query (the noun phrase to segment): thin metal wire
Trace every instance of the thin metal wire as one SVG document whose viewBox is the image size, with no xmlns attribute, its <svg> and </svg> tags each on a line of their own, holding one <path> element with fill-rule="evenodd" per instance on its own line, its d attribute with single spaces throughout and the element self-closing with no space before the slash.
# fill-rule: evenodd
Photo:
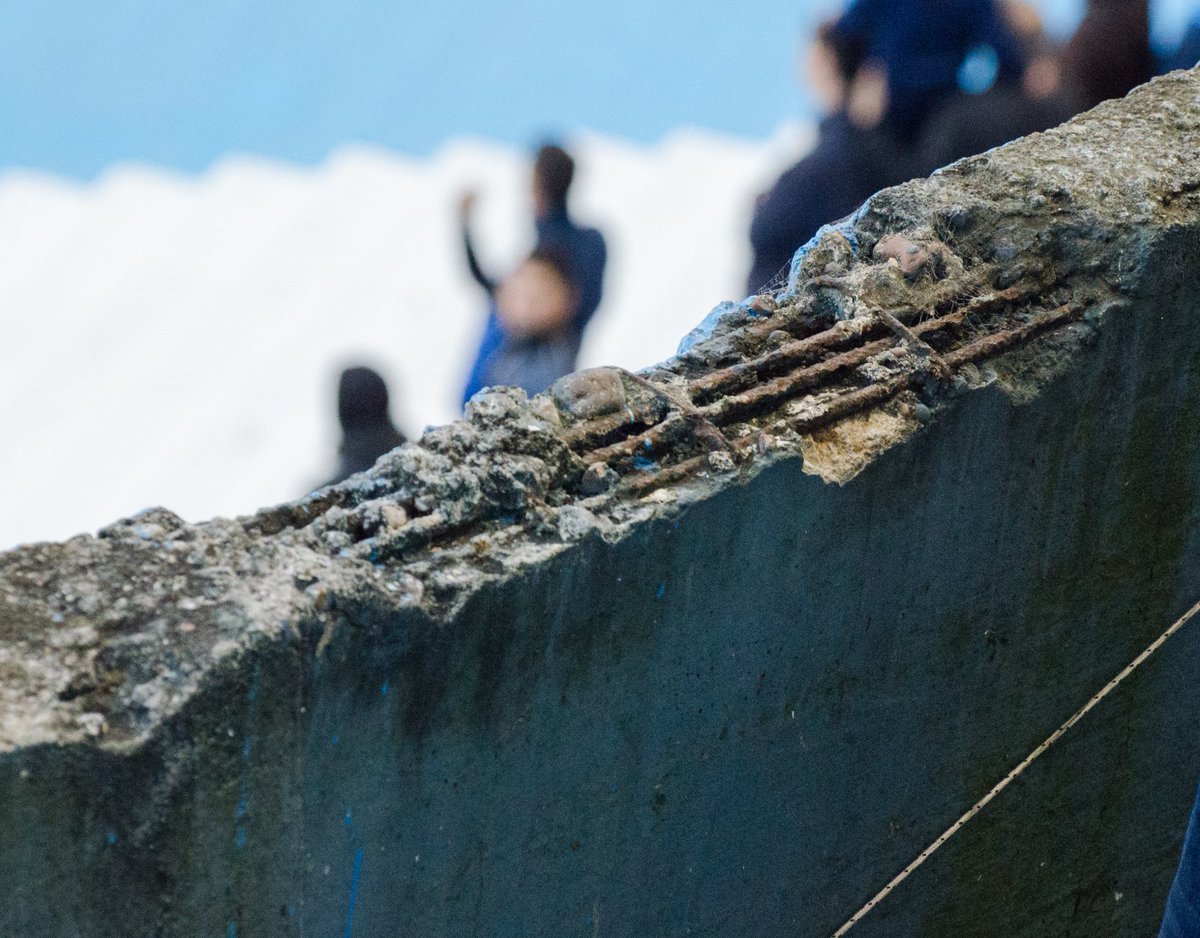
<svg viewBox="0 0 1200 938">
<path fill-rule="evenodd" d="M 832 938 L 842 938 L 865 916 L 975 816 L 1105 697 L 1149 658 L 1176 632 L 1200 611 L 1200 600 L 1163 633 L 1037 747 L 1019 764 L 936 839 L 833 934 Z"/>
</svg>

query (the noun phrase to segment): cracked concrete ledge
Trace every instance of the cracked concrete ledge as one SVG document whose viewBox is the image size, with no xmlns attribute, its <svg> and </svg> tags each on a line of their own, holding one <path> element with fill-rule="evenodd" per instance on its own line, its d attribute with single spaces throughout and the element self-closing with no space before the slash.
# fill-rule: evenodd
<svg viewBox="0 0 1200 938">
<path fill-rule="evenodd" d="M 557 934 L 566 929 L 611 934 L 827 934 L 1012 763 L 1123 662 L 1123 656 L 1200 588 L 1194 545 L 1200 284 L 1200 70 L 1167 76 L 1059 127 L 875 195 L 851 221 L 827 229 L 796 257 L 788 288 L 722 309 L 679 356 L 636 375 L 611 368 L 579 372 L 532 400 L 505 388 L 480 394 L 461 420 L 384 456 L 369 473 L 250 517 L 191 525 L 159 508 L 60 544 L 33 544 L 0 556 L 0 849 L 24 863 L 0 874 L 0 923 L 21 934 L 286 934 L 359 932 Z M 891 902 L 861 933 L 989 934 L 986 915 L 1011 914 L 1008 934 L 1116 934 L 1147 925 L 1177 830 L 1137 842 L 1149 858 L 1112 909 L 1105 899 L 1125 874 L 1105 858 L 1140 853 L 1116 837 L 1094 871 L 1066 871 L 1042 891 L 1028 872 L 979 896 L 959 881 L 1009 848 L 974 846 Z M 751 711 L 810 726 L 817 751 L 792 738 L 792 761 L 823 757 L 828 776 L 875 808 L 836 803 L 821 819 L 785 807 L 821 788 L 746 777 L 745 763 L 698 790 L 660 735 L 687 749 L 705 734 L 691 717 L 663 717 L 655 690 L 681 678 L 699 651 L 669 644 L 673 619 L 723 669 L 739 656 L 762 687 L 779 682 L 771 708 L 706 687 L 670 691 L 674 707 L 725 708 L 724 732 L 750 733 Z M 694 818 L 660 837 L 645 873 L 672 888 L 630 912 L 629 837 L 611 833 L 605 859 L 579 859 L 589 840 L 566 819 L 621 814 L 628 798 L 647 800 L 646 823 L 661 823 L 667 800 Z M 713 844 L 694 817 L 748 811 L 733 777 L 813 853 L 791 857 L 815 865 L 763 878 L 774 847 Z M 903 730 L 939 775 L 936 804 L 919 806 L 896 742 L 862 744 L 882 710 L 910 697 L 930 709 Z M 885 674 L 870 624 L 909 638 L 926 666 Z M 1004 677 L 982 678 L 963 663 L 968 621 L 985 656 L 1018 657 Z M 513 806 L 555 814 L 557 827 L 499 835 Z M 963 709 L 952 721 L 958 763 L 933 739 L 939 695 Z M 444 866 L 419 875 L 431 817 L 448 827 Z M 529 767 L 571 762 L 569 742 L 610 754 L 571 777 Z M 697 859 L 705 851 L 758 856 L 744 882 Z M 457 786 L 487 780 L 491 791 L 428 796 L 434 766 Z M 392 871 L 368 906 L 358 878 L 386 863 Z M 1121 712 L 1129 726 L 1167 704 L 1146 690 L 1148 704 Z M 718 910 L 735 881 L 753 915 Z M 876 771 L 900 787 L 902 805 L 870 783 Z M 627 776 L 631 760 L 646 777 L 608 789 L 597 779 Z M 771 651 L 801 656 L 776 679 Z M 370 836 L 352 822 L 351 801 L 372 816 Z M 1077 774 L 1057 786 L 1072 799 L 1089 784 Z M 1016 701 L 1038 679 L 1050 683 L 1028 707 Z M 530 898 L 538 876 L 557 887 L 555 897 Z M 1084 624 L 1099 630 L 1086 651 L 1073 644 Z M 1137 628 L 1102 616 L 1138 609 Z M 1180 752 L 1171 768 L 1200 771 L 1196 758 Z M 312 812 L 336 815 L 342 829 L 307 819 Z M 1157 752 L 1141 741 L 1126 744 L 1152 763 Z M 329 759 L 353 751 L 347 777 Z M 349 860 L 331 879 L 328 852 Z M 640 726 L 625 705 L 656 715 Z M 1007 844 L 1026 844 L 1018 818 Z M 983 720 L 997 738 L 977 742 Z"/>
</svg>

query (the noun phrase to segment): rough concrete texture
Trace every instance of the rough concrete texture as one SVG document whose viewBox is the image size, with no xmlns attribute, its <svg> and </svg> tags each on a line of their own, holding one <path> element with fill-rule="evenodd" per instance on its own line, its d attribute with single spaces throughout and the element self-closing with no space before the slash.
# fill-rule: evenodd
<svg viewBox="0 0 1200 938">
<path fill-rule="evenodd" d="M 1065 125 L 881 194 L 797 261 L 790 292 L 731 310 L 705 342 L 640 376 L 607 369 L 578 374 L 533 401 L 503 389 L 476 398 L 467 417 L 383 458 L 370 474 L 248 518 L 189 525 L 160 509 L 66 543 L 34 545 L 0 556 L 0 932 L 32 936 L 357 935 L 828 935 L 1200 596 L 1197 407 L 1200 396 L 1200 71 L 1173 74 Z M 1186 628 L 858 925 L 852 935 L 1142 935 L 1155 929 L 1200 767 L 1200 625 Z"/>
</svg>

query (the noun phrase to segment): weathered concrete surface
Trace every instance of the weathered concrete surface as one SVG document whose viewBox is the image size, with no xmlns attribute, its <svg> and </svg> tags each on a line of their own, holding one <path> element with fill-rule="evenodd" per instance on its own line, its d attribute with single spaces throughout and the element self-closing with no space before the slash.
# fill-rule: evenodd
<svg viewBox="0 0 1200 938">
<path fill-rule="evenodd" d="M 477 400 L 470 419 L 383 458 L 372 474 L 247 519 L 188 526 L 162 510 L 60 545 L 34 545 L 0 557 L 0 931 L 23 935 L 828 935 L 1200 596 L 1197 407 L 1200 402 L 1200 71 L 1173 75 L 1065 126 L 875 197 L 851 228 L 829 234 L 796 265 L 793 292 L 732 313 L 708 341 L 647 374 L 588 373 L 529 403 L 506 391 Z M 1169 883 L 1200 765 L 1200 633 L 1186 629 L 855 928 L 853 935 L 1119 935 L 1152 933 Z"/>
</svg>

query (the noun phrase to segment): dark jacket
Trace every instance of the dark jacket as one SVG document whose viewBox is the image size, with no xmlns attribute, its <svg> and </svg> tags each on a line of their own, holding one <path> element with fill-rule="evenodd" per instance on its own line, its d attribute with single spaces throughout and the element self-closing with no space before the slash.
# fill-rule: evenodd
<svg viewBox="0 0 1200 938">
<path fill-rule="evenodd" d="M 552 249 L 562 253 L 568 259 L 572 284 L 578 295 L 578 305 L 568 340 L 571 351 L 570 364 L 564 374 L 573 369 L 585 328 L 601 302 L 607 255 L 606 243 L 598 230 L 576 225 L 564 206 L 535 222 L 537 236 L 534 250 Z M 488 316 L 483 335 L 462 398 L 463 404 L 480 389 L 493 383 L 489 376 L 489 361 L 498 352 L 505 337 L 495 313 L 494 305 L 489 304 Z M 473 277 L 491 298 L 498 282 L 485 273 L 479 264 L 469 230 L 464 227 L 462 235 L 469 268 Z"/>
<path fill-rule="evenodd" d="M 997 55 L 999 81 L 1017 80 L 1024 68 L 1025 53 L 1008 28 L 993 0 L 856 0 L 834 25 L 834 34 L 840 41 L 857 45 L 866 57 L 880 62 L 888 72 L 889 106 L 884 120 L 905 139 L 913 136 L 932 108 L 957 87 L 958 71 L 969 51 L 979 45 L 990 46 Z"/>
<path fill-rule="evenodd" d="M 1088 109 L 1105 100 L 1123 96 L 1134 87 L 1149 80 L 1154 75 L 1155 63 L 1150 44 L 1148 7 L 1147 0 L 1089 0 L 1085 17 L 1062 52 L 1062 66 L 1067 87 L 1077 96 L 1079 109 Z"/>
<path fill-rule="evenodd" d="M 750 228 L 753 264 L 747 280 L 747 293 L 758 293 L 787 268 L 795 251 L 823 225 L 846 216 L 878 190 L 906 179 L 904 161 L 889 134 L 881 129 L 863 130 L 856 127 L 842 114 L 835 114 L 822 121 L 815 147 L 811 153 L 784 173 L 757 205 Z"/>
<path fill-rule="evenodd" d="M 338 410 L 343 436 L 339 452 L 339 466 L 336 474 L 329 484 L 341 481 L 356 473 L 370 468 L 380 456 L 405 442 L 405 438 L 392 422 L 389 412 L 389 394 L 384 379 L 374 370 L 363 366 L 344 369 L 339 379 Z"/>
<path fill-rule="evenodd" d="M 911 176 L 922 177 L 961 158 L 974 155 L 1029 134 L 1042 131 L 1068 120 L 1075 112 L 1073 101 L 1063 97 L 1041 100 L 1031 99 L 1014 83 L 1000 83 L 982 95 L 955 94 L 930 116 L 915 147 Z"/>
</svg>

